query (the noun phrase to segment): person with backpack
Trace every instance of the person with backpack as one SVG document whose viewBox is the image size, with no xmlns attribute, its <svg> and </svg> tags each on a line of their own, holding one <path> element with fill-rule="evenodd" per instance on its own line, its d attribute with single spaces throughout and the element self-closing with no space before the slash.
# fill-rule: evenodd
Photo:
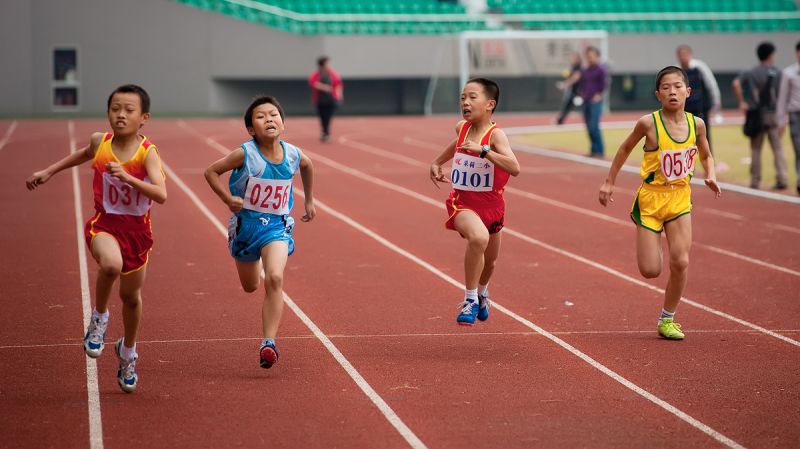
<svg viewBox="0 0 800 449">
<path fill-rule="evenodd" d="M 776 190 L 784 190 L 788 187 L 787 174 L 787 162 L 783 150 L 780 132 L 776 117 L 776 107 L 781 75 L 781 70 L 774 65 L 774 55 L 777 48 L 770 42 L 764 42 L 758 45 L 756 52 L 760 63 L 752 68 L 743 72 L 733 81 L 732 86 L 739 102 L 739 108 L 746 114 L 743 132 L 750 139 L 751 157 L 751 177 L 750 188 L 759 189 L 761 178 L 761 149 L 766 134 L 773 152 L 776 174 L 776 182 L 772 188 Z"/>
</svg>

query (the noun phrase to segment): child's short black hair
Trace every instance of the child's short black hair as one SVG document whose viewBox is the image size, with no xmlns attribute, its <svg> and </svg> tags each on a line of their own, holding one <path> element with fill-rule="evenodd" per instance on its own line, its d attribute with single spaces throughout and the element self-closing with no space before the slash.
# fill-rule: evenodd
<svg viewBox="0 0 800 449">
<path fill-rule="evenodd" d="M 797 42 L 799 43 L 797 43 L 795 49 L 797 50 L 795 51 L 800 51 L 800 41 Z"/>
<path fill-rule="evenodd" d="M 117 93 L 133 93 L 137 94 L 140 98 L 141 107 L 143 113 L 149 113 L 150 109 L 150 98 L 147 92 L 141 87 L 137 85 L 133 84 L 127 84 L 117 87 L 109 96 L 107 102 L 107 110 L 109 110 L 113 96 Z"/>
<path fill-rule="evenodd" d="M 282 120 L 284 119 L 284 112 L 281 105 L 275 97 L 262 95 L 261 96 L 255 97 L 247 109 L 244 116 L 244 121 L 247 128 L 251 128 L 253 125 L 252 118 L 253 110 L 257 107 L 264 104 L 270 104 L 274 105 L 277 109 L 279 113 Z"/>
<path fill-rule="evenodd" d="M 775 52 L 776 48 L 774 44 L 767 41 L 762 43 L 758 45 L 756 52 L 759 60 L 762 62 L 766 60 Z"/>
<path fill-rule="evenodd" d="M 327 56 L 320 56 L 317 60 L 317 64 L 319 68 L 321 68 L 329 61 L 329 57 Z"/>
<path fill-rule="evenodd" d="M 661 81 L 663 77 L 669 74 L 676 74 L 674 73 L 680 74 L 683 79 L 684 83 L 688 86 L 688 77 L 686 73 L 682 68 L 675 66 L 667 66 L 659 71 L 656 78 L 656 90 L 659 90 Z"/>
<path fill-rule="evenodd" d="M 499 103 L 500 90 L 498 84 L 494 81 L 487 78 L 477 77 L 478 78 L 473 78 L 468 81 L 467 84 L 471 83 L 475 83 L 480 84 L 483 88 L 486 95 L 491 99 L 495 100 L 495 106 L 492 110 L 493 113 Z"/>
</svg>

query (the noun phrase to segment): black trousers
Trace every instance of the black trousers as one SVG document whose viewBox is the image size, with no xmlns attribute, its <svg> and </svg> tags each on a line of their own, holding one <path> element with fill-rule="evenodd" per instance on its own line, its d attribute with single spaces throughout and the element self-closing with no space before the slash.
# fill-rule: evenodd
<svg viewBox="0 0 800 449">
<path fill-rule="evenodd" d="M 334 103 L 327 104 L 317 104 L 317 113 L 320 119 L 321 124 L 322 128 L 322 132 L 324 136 L 328 136 L 330 133 L 330 124 L 333 116 L 338 106 Z"/>
</svg>

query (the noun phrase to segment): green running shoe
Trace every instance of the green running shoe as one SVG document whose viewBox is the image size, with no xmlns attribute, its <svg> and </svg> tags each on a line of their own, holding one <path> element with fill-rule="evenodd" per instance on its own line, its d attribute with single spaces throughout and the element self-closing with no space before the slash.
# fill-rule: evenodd
<svg viewBox="0 0 800 449">
<path fill-rule="evenodd" d="M 672 318 L 664 318 L 659 320 L 658 329 L 658 334 L 667 339 L 676 340 L 680 340 L 684 339 L 684 334 L 681 330 L 680 324 L 674 322 Z"/>
</svg>

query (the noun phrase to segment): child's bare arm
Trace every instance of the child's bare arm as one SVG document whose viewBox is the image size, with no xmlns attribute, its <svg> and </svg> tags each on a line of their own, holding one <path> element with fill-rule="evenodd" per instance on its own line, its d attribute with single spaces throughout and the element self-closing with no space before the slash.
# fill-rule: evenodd
<svg viewBox="0 0 800 449">
<path fill-rule="evenodd" d="M 232 212 L 236 212 L 242 209 L 243 205 L 243 198 L 232 196 L 221 180 L 220 175 L 243 165 L 245 156 L 243 148 L 237 148 L 227 155 L 211 164 L 206 170 L 204 174 L 207 181 L 212 189 L 217 195 L 229 208 Z"/>
<path fill-rule="evenodd" d="M 632 151 L 641 139 L 647 135 L 649 127 L 653 126 L 652 120 L 649 115 L 639 119 L 630 134 L 620 146 L 613 160 L 606 179 L 600 190 L 599 199 L 600 203 L 605 206 L 610 202 L 614 201 L 612 197 L 617 175 Z"/>
<path fill-rule="evenodd" d="M 132 176 L 124 170 L 118 162 L 110 162 L 105 166 L 110 175 L 130 185 L 152 200 L 160 204 L 164 204 L 167 198 L 165 179 L 161 166 L 160 158 L 157 150 L 153 149 L 147 155 L 145 162 L 145 167 L 150 183 Z"/>
<path fill-rule="evenodd" d="M 492 134 L 491 143 L 491 151 L 486 154 L 485 158 L 514 177 L 520 173 L 520 166 L 511 148 L 507 137 L 503 131 L 498 129 Z M 465 141 L 459 149 L 477 156 L 481 154 L 482 150 L 482 146 L 475 142 L 471 141 Z"/>
<path fill-rule="evenodd" d="M 715 198 L 721 197 L 721 189 L 717 183 L 713 156 L 710 151 L 709 145 L 707 139 L 707 129 L 703 120 L 699 118 L 695 117 L 697 137 L 697 144 L 700 156 L 700 159 L 706 174 L 705 183 L 715 194 Z"/>
<path fill-rule="evenodd" d="M 32 174 L 26 181 L 27 190 L 33 190 L 40 185 L 45 183 L 53 176 L 57 173 L 65 169 L 73 167 L 84 163 L 93 159 L 95 152 L 103 137 L 103 133 L 94 133 L 91 137 L 90 144 L 72 153 L 43 170 L 38 171 Z"/>
<path fill-rule="evenodd" d="M 313 165 L 311 159 L 307 157 L 304 153 L 300 152 L 301 157 L 299 166 L 303 185 L 305 200 L 304 199 L 305 213 L 300 219 L 305 222 L 311 221 L 315 217 L 316 213 L 313 195 Z"/>
</svg>

